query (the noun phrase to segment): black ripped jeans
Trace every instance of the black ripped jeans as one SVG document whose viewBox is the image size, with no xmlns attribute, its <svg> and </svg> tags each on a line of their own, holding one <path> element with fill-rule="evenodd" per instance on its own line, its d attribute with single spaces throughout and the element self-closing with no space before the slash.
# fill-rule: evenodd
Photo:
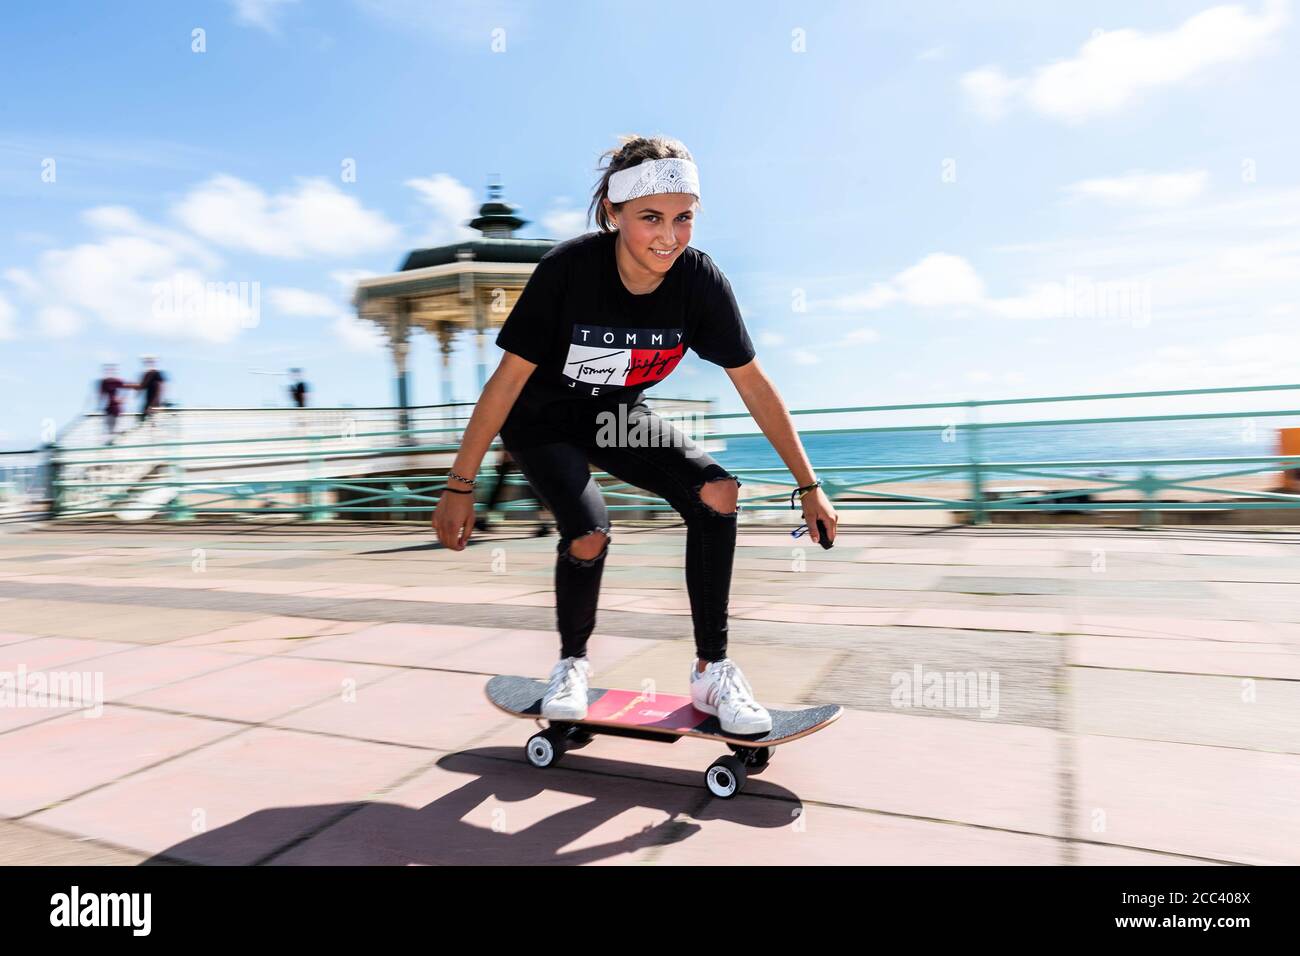
<svg viewBox="0 0 1300 956">
<path fill-rule="evenodd" d="M 740 506 L 732 513 L 721 513 L 701 500 L 700 489 L 708 482 L 725 479 L 742 483 L 677 428 L 640 403 L 626 408 L 627 431 L 574 428 L 572 440 L 509 450 L 538 497 L 554 515 L 560 535 L 555 573 L 556 619 L 561 641 L 561 656 L 585 657 L 588 638 L 594 629 L 603 568 L 612 538 L 608 509 L 588 464 L 625 482 L 664 498 L 687 522 L 685 573 L 698 658 L 712 662 L 726 658 L 728 604 Z M 569 544 L 593 531 L 602 531 L 608 538 L 600 555 L 584 560 L 568 554 Z"/>
</svg>

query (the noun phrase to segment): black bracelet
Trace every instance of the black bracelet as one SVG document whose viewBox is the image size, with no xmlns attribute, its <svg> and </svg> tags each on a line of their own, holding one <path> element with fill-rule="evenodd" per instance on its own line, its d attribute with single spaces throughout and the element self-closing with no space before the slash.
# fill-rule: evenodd
<svg viewBox="0 0 1300 956">
<path fill-rule="evenodd" d="M 791 509 L 795 509 L 795 496 L 803 492 L 811 490 L 822 486 L 822 481 L 819 479 L 812 484 L 796 488 L 791 494 Z"/>
<path fill-rule="evenodd" d="M 451 487 L 445 487 L 440 491 L 461 494 L 473 494 L 474 492 L 470 489 L 463 490 L 450 488 Z"/>
</svg>

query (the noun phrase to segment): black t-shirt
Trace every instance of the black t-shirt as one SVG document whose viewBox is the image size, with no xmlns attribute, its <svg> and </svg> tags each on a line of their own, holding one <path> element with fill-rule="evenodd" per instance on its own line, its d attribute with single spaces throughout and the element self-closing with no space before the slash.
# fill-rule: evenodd
<svg viewBox="0 0 1300 956">
<path fill-rule="evenodd" d="M 495 340 L 498 346 L 537 364 L 501 429 L 503 444 L 519 448 L 589 434 L 599 412 L 639 402 L 644 391 L 671 375 L 689 348 L 711 363 L 728 369 L 748 364 L 756 355 L 728 280 L 707 254 L 688 245 L 654 291 L 640 295 L 629 292 L 618 271 L 615 251 L 616 233 L 593 232 L 556 244 L 541 259 Z"/>
<path fill-rule="evenodd" d="M 109 414 L 119 414 L 121 409 L 121 403 L 118 397 L 118 392 L 125 387 L 124 383 L 116 377 L 105 377 L 99 381 L 99 393 L 105 404 L 105 412 Z"/>
<path fill-rule="evenodd" d="M 152 406 L 156 404 L 160 393 L 161 385 L 165 380 L 165 376 L 158 369 L 150 369 L 145 371 L 141 377 L 139 385 L 144 394 L 144 399 L 143 403 L 147 406 Z"/>
<path fill-rule="evenodd" d="M 305 406 L 306 395 L 308 390 L 308 386 L 305 382 L 300 380 L 294 383 L 290 389 L 291 397 L 297 406 L 301 407 Z"/>
</svg>

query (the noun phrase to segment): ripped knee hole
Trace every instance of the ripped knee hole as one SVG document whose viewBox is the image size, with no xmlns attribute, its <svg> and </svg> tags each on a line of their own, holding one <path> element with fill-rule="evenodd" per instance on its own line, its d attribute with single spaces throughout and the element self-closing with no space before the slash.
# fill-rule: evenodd
<svg viewBox="0 0 1300 956">
<path fill-rule="evenodd" d="M 600 529 L 596 529 L 572 540 L 567 547 L 561 553 L 567 558 L 572 561 L 586 566 L 592 564 L 600 558 L 608 549 L 610 538 L 609 533 Z M 579 549 L 577 554 L 573 550 L 576 545 Z"/>
<path fill-rule="evenodd" d="M 739 511 L 738 499 L 739 495 L 739 489 L 742 485 L 741 481 L 733 476 L 723 476 L 710 479 L 696 488 L 696 498 L 707 511 L 715 516 L 724 517 L 736 516 Z M 731 481 L 735 483 L 735 491 L 734 500 L 731 492 L 723 492 L 724 503 L 730 504 L 733 510 L 726 512 L 722 511 L 712 505 L 704 498 L 703 489 L 708 485 L 725 481 Z"/>
</svg>

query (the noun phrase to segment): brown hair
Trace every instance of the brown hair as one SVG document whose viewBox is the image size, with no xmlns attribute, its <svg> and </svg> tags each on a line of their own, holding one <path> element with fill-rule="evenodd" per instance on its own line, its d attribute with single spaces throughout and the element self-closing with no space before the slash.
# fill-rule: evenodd
<svg viewBox="0 0 1300 956">
<path fill-rule="evenodd" d="M 621 147 L 608 150 L 601 154 L 601 160 L 609 156 L 609 163 L 603 167 L 598 166 L 601 175 L 595 190 L 589 212 L 589 222 L 593 216 L 601 232 L 612 232 L 604 201 L 608 197 L 609 180 L 612 175 L 620 170 L 639 165 L 646 160 L 676 158 L 694 161 L 688 149 L 679 140 L 662 136 L 645 137 L 633 135 L 620 135 Z M 615 203 L 612 208 L 619 211 L 624 203 Z"/>
</svg>

